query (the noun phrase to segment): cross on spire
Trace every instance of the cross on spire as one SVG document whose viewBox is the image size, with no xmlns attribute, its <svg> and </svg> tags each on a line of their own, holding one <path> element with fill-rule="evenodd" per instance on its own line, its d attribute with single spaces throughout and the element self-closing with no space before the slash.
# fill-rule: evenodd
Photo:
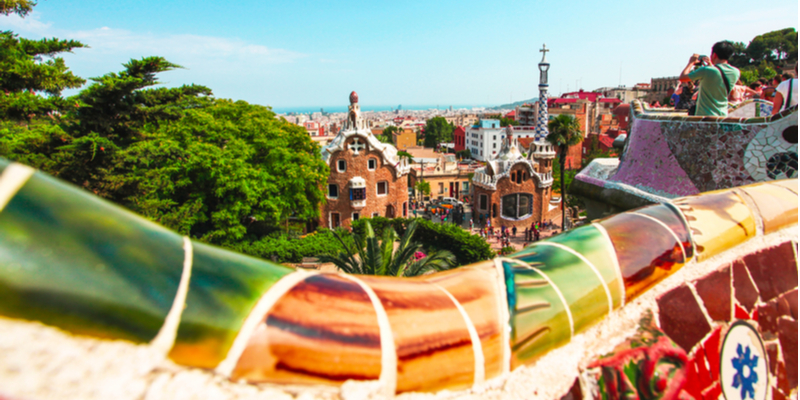
<svg viewBox="0 0 800 400">
<path fill-rule="evenodd" d="M 360 142 L 358 138 L 357 137 L 349 147 L 353 152 L 354 155 L 358 155 L 360 150 L 364 149 L 365 145 Z"/>
<path fill-rule="evenodd" d="M 546 61 L 546 52 L 550 51 L 550 50 L 546 48 L 546 44 L 543 44 L 543 47 L 539 51 L 543 53 L 543 57 L 541 63 L 545 63 Z"/>
</svg>

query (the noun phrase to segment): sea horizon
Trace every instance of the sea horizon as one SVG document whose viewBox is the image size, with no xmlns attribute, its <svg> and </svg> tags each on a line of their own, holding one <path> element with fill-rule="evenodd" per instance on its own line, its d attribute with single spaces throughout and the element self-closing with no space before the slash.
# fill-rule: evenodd
<svg viewBox="0 0 800 400">
<path fill-rule="evenodd" d="M 327 113 L 342 113 L 347 112 L 349 106 L 337 106 L 323 107 L 306 106 L 304 107 L 273 107 L 272 109 L 275 113 L 280 114 L 296 113 L 297 114 L 308 114 L 318 112 L 322 109 Z M 446 110 L 452 106 L 448 105 L 400 105 L 403 110 L 423 111 L 433 109 Z M 365 112 L 368 111 L 392 111 L 397 109 L 398 105 L 378 105 L 374 106 L 370 105 L 362 105 L 361 110 Z M 489 106 L 483 105 L 452 105 L 453 110 L 463 109 L 484 108 L 494 107 L 494 105 Z"/>
</svg>

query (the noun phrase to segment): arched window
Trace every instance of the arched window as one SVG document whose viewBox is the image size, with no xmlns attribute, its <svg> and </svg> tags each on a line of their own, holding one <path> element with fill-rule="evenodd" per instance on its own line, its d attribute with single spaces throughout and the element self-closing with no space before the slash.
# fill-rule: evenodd
<svg viewBox="0 0 800 400">
<path fill-rule="evenodd" d="M 517 220 L 526 218 L 532 214 L 532 195 L 523 193 L 518 193 L 516 194 L 512 194 L 502 197 L 502 217 L 508 219 L 513 219 Z"/>
</svg>

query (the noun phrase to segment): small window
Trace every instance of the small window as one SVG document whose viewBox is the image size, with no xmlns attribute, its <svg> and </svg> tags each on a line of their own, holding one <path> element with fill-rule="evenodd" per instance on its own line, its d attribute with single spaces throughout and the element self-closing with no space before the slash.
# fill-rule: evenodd
<svg viewBox="0 0 800 400">
<path fill-rule="evenodd" d="M 344 160 L 338 160 L 337 164 L 337 168 L 338 172 L 345 172 L 346 170 L 346 161 Z"/>
<path fill-rule="evenodd" d="M 366 188 L 354 188 L 356 189 L 351 188 L 350 191 L 350 200 L 353 201 L 358 201 L 365 200 L 366 198 Z"/>
<path fill-rule="evenodd" d="M 488 196 L 484 194 L 480 194 L 479 201 L 479 208 L 482 210 L 487 210 L 488 208 L 488 204 L 487 206 L 488 200 Z"/>
<path fill-rule="evenodd" d="M 359 213 L 353 213 L 352 215 L 352 219 L 353 221 L 357 221 L 358 220 L 360 216 Z"/>
<path fill-rule="evenodd" d="M 375 212 L 372 213 L 372 218 L 374 218 L 379 217 L 379 213 Z"/>
<path fill-rule="evenodd" d="M 335 184 L 329 184 L 328 187 L 328 197 L 331 198 L 338 198 L 338 186 Z"/>
<path fill-rule="evenodd" d="M 373 158 L 370 158 L 368 161 L 368 170 L 375 170 L 377 166 L 377 160 Z"/>
<path fill-rule="evenodd" d="M 386 195 L 388 192 L 388 183 L 384 181 L 385 182 L 378 182 L 377 185 L 377 195 L 380 196 Z"/>
</svg>

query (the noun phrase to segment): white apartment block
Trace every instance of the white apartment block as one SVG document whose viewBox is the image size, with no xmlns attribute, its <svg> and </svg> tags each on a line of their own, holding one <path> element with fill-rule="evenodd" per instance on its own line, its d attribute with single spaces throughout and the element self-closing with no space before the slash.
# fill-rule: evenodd
<svg viewBox="0 0 800 400">
<path fill-rule="evenodd" d="M 500 120 L 486 119 L 480 121 L 475 125 L 466 128 L 465 137 L 465 148 L 470 150 L 473 159 L 480 161 L 488 161 L 494 158 L 500 150 L 502 146 L 503 140 L 507 134 L 505 128 L 500 128 Z M 514 135 L 516 139 L 525 138 L 534 138 L 535 126 L 516 126 L 514 129 Z"/>
</svg>

